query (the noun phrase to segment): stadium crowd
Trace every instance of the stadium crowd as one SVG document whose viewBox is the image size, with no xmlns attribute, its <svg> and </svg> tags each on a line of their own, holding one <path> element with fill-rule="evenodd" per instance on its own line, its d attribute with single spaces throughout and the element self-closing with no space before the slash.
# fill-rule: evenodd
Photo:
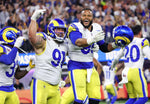
<svg viewBox="0 0 150 104">
<path fill-rule="evenodd" d="M 143 37 L 150 37 L 150 31 L 148 28 L 150 27 L 150 23 L 149 19 L 150 17 L 149 13 L 150 5 L 150 1 L 148 0 L 25 0 L 3 0 L 5 1 L 0 1 L 0 29 L 4 27 L 5 26 L 12 26 L 17 28 L 21 30 L 23 34 L 27 36 L 29 24 L 31 20 L 30 19 L 31 16 L 36 9 L 46 9 L 46 11 L 45 15 L 41 17 L 38 21 L 38 31 L 43 31 L 47 32 L 47 26 L 50 20 L 54 19 L 55 17 L 60 18 L 65 21 L 67 25 L 68 25 L 73 22 L 78 22 L 80 18 L 80 12 L 82 8 L 89 7 L 93 10 L 94 15 L 94 19 L 93 21 L 98 23 L 102 26 L 105 31 L 106 35 L 106 41 L 113 41 L 112 36 L 112 31 L 115 26 L 122 25 L 126 25 L 130 26 L 135 24 L 137 23 L 142 25 Z M 31 51 L 30 49 L 26 49 L 27 51 Z"/>
</svg>

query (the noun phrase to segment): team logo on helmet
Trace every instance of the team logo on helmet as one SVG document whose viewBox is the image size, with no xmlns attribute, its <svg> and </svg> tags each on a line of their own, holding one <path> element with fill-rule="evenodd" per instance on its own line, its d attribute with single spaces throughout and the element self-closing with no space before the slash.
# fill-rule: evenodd
<svg viewBox="0 0 150 104">
<path fill-rule="evenodd" d="M 15 42 L 18 36 L 19 37 L 21 34 L 22 33 L 18 30 L 16 28 L 7 26 L 8 27 L 4 27 L 1 31 L 0 29 L 0 43 L 6 43 L 4 44 L 14 45 Z"/>
<path fill-rule="evenodd" d="M 118 26 L 113 29 L 113 37 L 115 41 L 116 44 L 118 41 L 123 41 L 125 45 L 126 44 L 127 45 L 132 42 L 133 38 L 134 35 L 132 31 L 129 27 L 122 25 L 123 26 Z"/>
<path fill-rule="evenodd" d="M 63 42 L 66 37 L 66 32 L 67 28 L 66 25 L 61 19 L 57 18 L 51 21 L 50 22 L 48 25 L 47 29 L 48 33 L 47 34 L 51 36 L 53 38 L 55 39 L 53 40 L 57 40 L 59 42 Z M 65 32 L 63 36 L 64 37 L 57 36 L 55 31 L 54 30 L 58 28 L 63 28 Z M 61 34 L 60 32 L 59 34 Z"/>
</svg>

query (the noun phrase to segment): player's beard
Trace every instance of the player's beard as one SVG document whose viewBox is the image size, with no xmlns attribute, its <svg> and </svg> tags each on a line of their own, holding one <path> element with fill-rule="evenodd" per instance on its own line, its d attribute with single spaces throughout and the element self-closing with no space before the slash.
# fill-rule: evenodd
<svg viewBox="0 0 150 104">
<path fill-rule="evenodd" d="M 88 26 L 85 26 L 82 20 L 81 19 L 81 24 L 86 28 L 90 27 L 93 22 L 93 20 L 91 20 Z"/>
</svg>

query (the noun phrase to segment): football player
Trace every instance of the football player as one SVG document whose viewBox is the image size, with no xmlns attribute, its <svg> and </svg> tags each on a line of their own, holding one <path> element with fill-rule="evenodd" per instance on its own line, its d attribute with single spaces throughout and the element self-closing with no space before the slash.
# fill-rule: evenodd
<svg viewBox="0 0 150 104">
<path fill-rule="evenodd" d="M 28 66 L 27 70 L 20 70 L 20 68 L 18 62 L 19 52 L 18 54 L 18 49 L 22 46 L 23 42 L 26 39 L 23 37 L 21 37 L 21 32 L 18 30 L 16 28 L 7 26 L 8 27 L 4 27 L 1 31 L 0 29 L 0 104 L 19 104 L 19 100 L 17 94 L 16 94 L 13 82 L 14 78 L 19 79 L 26 75 L 30 69 Z"/>
<path fill-rule="evenodd" d="M 118 62 L 120 58 L 124 56 L 125 58 L 124 63 L 125 61 L 125 67 L 122 72 L 122 81 L 119 83 L 120 85 L 125 83 L 127 88 L 127 91 L 129 95 L 129 99 L 127 100 L 126 104 L 144 104 L 146 103 L 148 99 L 147 84 L 147 83 L 142 70 L 143 69 L 144 57 L 145 55 L 149 60 L 150 58 L 150 53 L 149 55 L 150 50 L 149 45 L 149 41 L 147 39 L 143 38 L 142 37 L 141 25 L 137 25 L 131 28 L 134 34 L 134 36 L 133 40 L 129 45 L 122 49 L 121 50 L 120 52 L 114 60 L 111 67 L 113 68 Z M 113 31 L 118 31 L 116 30 L 115 30 Z"/>
<path fill-rule="evenodd" d="M 33 75 L 33 79 L 31 85 L 31 91 L 33 104 L 60 104 L 60 92 L 59 87 L 58 85 L 61 79 L 62 67 L 63 64 L 65 60 L 65 58 L 67 51 L 66 31 L 66 26 L 64 22 L 61 19 L 57 18 L 50 21 L 47 28 L 48 33 L 47 34 L 43 32 L 37 33 L 37 24 L 36 20 L 43 14 L 45 10 L 36 10 L 33 14 L 31 18 L 31 22 L 29 28 L 29 39 L 31 43 L 34 48 L 36 54 L 35 67 L 35 71 Z"/>
<path fill-rule="evenodd" d="M 69 26 L 67 35 L 69 36 L 68 45 L 69 47 L 68 52 L 70 60 L 69 59 L 68 66 L 69 76 L 71 81 L 71 85 L 75 99 L 74 104 L 83 104 L 83 102 L 87 95 L 88 95 L 89 99 L 89 104 L 99 104 L 101 95 L 100 94 L 100 81 L 99 76 L 95 68 L 94 69 L 93 58 L 93 50 L 94 44 L 92 43 L 96 43 L 99 45 L 99 49 L 104 52 L 109 52 L 118 47 L 119 44 L 122 47 L 126 45 L 126 42 L 122 41 L 121 37 L 117 40 L 116 38 L 116 42 L 110 43 L 106 43 L 104 40 L 104 33 L 100 25 L 96 23 L 93 23 L 93 14 L 91 9 L 87 8 L 86 8 L 81 11 L 81 21 L 77 23 L 73 23 Z M 122 29 L 121 27 L 120 30 Z"/>
<path fill-rule="evenodd" d="M 113 68 L 113 70 L 110 70 L 111 61 L 108 61 L 106 66 L 105 64 L 102 69 L 103 69 L 104 77 L 104 89 L 106 90 L 107 94 L 108 98 L 107 96 L 106 103 L 109 104 L 114 104 L 117 99 L 117 92 L 116 87 L 114 83 L 115 81 L 115 77 L 117 70 L 117 68 Z"/>
</svg>

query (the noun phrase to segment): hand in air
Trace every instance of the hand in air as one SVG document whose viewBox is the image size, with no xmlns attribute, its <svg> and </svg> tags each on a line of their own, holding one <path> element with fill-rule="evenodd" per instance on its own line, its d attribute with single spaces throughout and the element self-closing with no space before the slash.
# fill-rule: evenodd
<svg viewBox="0 0 150 104">
<path fill-rule="evenodd" d="M 38 9 L 40 10 L 35 10 L 31 18 L 31 20 L 37 21 L 35 20 L 39 19 L 40 16 L 43 15 L 46 10 L 47 9 Z"/>
</svg>

